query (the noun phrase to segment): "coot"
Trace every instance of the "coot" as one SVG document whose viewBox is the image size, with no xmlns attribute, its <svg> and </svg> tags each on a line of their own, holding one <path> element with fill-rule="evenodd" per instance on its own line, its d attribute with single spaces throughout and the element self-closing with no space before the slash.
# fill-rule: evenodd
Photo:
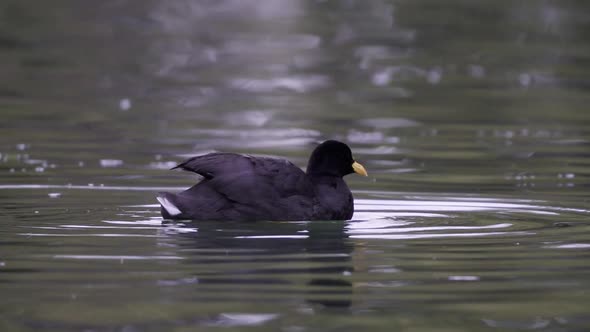
<svg viewBox="0 0 590 332">
<path fill-rule="evenodd" d="M 280 221 L 291 220 L 347 220 L 352 217 L 354 209 L 352 194 L 342 177 L 353 172 L 367 176 L 365 168 L 353 159 L 350 148 L 344 143 L 332 140 L 328 140 L 316 147 L 310 156 L 306 173 L 287 160 L 267 157 L 259 157 L 229 153 L 213 153 L 191 158 L 175 167 L 201 175 L 204 179 L 190 188 L 177 194 L 163 192 L 158 195 L 162 216 L 166 219 L 216 220 L 239 221 L 274 220 Z"/>
</svg>

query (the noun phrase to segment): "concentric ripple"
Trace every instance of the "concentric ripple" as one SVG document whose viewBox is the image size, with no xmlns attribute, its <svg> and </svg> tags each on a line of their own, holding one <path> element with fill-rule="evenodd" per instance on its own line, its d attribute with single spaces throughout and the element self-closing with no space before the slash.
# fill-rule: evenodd
<svg viewBox="0 0 590 332">
<path fill-rule="evenodd" d="M 161 190 L 182 190 L 177 188 L 142 187 L 6 185 L 0 188 L 17 193 L 34 189 L 41 198 L 35 205 L 20 204 L 17 220 L 6 220 L 4 230 L 20 249 L 0 257 L 0 277 L 31 290 L 35 297 L 68 299 L 44 314 L 40 324 L 66 323 L 76 327 L 76 318 L 64 313 L 75 311 L 77 298 L 90 298 L 83 323 L 97 326 L 119 311 L 102 309 L 100 304 L 112 298 L 125 298 L 127 304 L 144 303 L 144 310 L 161 309 L 173 303 L 177 307 L 171 317 L 154 316 L 155 324 L 170 328 L 188 325 L 226 327 L 297 324 L 293 322 L 321 318 L 314 313 L 327 308 L 371 316 L 377 323 L 385 318 L 373 313 L 406 311 L 413 314 L 425 303 L 444 308 L 430 319 L 444 321 L 449 314 L 459 314 L 475 326 L 499 327 L 510 326 L 535 327 L 541 320 L 546 328 L 574 321 L 584 324 L 587 296 L 579 291 L 590 275 L 586 262 L 590 257 L 588 240 L 590 211 L 562 206 L 554 206 L 542 200 L 466 195 L 364 191 L 355 193 L 356 213 L 351 221 L 219 222 L 163 221 L 159 214 L 159 205 L 151 203 L 155 192 Z M 105 209 L 71 208 L 91 192 L 97 206 L 109 206 Z M 18 297 L 18 287 L 2 287 L 8 299 Z M 556 306 L 547 308 L 534 305 L 548 296 Z M 47 196 L 46 192 L 60 192 L 58 197 Z M 67 294 L 62 293 L 67 280 Z"/>
</svg>

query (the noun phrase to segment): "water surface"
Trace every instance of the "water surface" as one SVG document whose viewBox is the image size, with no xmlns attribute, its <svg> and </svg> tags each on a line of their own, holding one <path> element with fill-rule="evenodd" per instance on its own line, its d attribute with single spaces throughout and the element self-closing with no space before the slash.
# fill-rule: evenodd
<svg viewBox="0 0 590 332">
<path fill-rule="evenodd" d="M 0 135 L 0 331 L 173 331 L 254 329 L 285 332 L 338 330 L 501 331 L 584 331 L 590 327 L 590 231 L 589 178 L 590 116 L 588 106 L 588 6 L 581 3 L 536 2 L 531 4 L 517 1 L 437 4 L 431 1 L 149 1 L 145 2 L 105 1 L 91 5 L 65 0 L 50 4 L 11 0 L 0 5 Z M 345 141 L 368 170 L 370 177 L 347 176 L 357 207 L 351 222 L 163 222 L 154 198 L 158 191 L 180 191 L 197 181 L 195 175 L 168 170 L 187 157 L 216 150 L 286 157 L 303 168 L 314 145 L 327 138 Z"/>
</svg>

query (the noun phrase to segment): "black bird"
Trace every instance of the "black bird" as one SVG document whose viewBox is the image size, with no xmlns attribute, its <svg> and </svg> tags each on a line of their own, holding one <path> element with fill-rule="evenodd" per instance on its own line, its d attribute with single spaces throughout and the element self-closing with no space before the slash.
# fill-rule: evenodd
<svg viewBox="0 0 590 332">
<path fill-rule="evenodd" d="M 164 192 L 158 195 L 162 216 L 167 219 L 216 220 L 241 221 L 276 220 L 347 220 L 352 217 L 354 209 L 352 194 L 342 177 L 354 172 L 367 176 L 365 168 L 354 160 L 350 149 L 346 144 L 329 139 L 315 148 L 311 154 L 306 173 L 287 160 L 267 157 L 259 157 L 229 153 L 214 153 L 190 158 L 172 169 L 178 168 L 197 173 L 205 178 L 185 191 L 175 194 Z"/>
</svg>

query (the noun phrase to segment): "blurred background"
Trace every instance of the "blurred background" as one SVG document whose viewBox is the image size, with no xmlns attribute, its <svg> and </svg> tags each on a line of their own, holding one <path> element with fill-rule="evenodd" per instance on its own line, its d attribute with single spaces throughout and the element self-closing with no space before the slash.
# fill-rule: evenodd
<svg viewBox="0 0 590 332">
<path fill-rule="evenodd" d="M 101 0 L 1 0 L 0 5 L 0 294 L 0 331 L 185 331 L 192 328 L 261 326 L 271 331 L 381 330 L 460 331 L 516 330 L 583 331 L 590 327 L 589 211 L 590 161 L 590 1 L 451 0 Z M 286 157 L 303 168 L 314 145 L 329 138 L 347 142 L 370 177 L 347 176 L 357 203 L 354 223 L 163 224 L 154 197 L 159 190 L 180 191 L 197 181 L 192 175 L 168 170 L 187 157 L 216 150 Z"/>
<path fill-rule="evenodd" d="M 576 185 L 587 176 L 589 58 L 588 32 L 590 21 L 585 1 L 452 1 L 443 5 L 432 1 L 322 1 L 310 0 L 134 1 L 112 0 L 97 2 L 60 0 L 49 3 L 5 0 L 0 6 L 0 109 L 2 116 L 2 181 L 13 183 L 54 183 L 119 182 L 113 173 L 132 174 L 152 184 L 170 172 L 161 172 L 186 155 L 218 150 L 289 156 L 303 167 L 314 142 L 330 138 L 347 141 L 376 177 L 375 186 L 398 190 L 458 191 L 503 190 L 534 186 L 539 190 Z"/>
</svg>

